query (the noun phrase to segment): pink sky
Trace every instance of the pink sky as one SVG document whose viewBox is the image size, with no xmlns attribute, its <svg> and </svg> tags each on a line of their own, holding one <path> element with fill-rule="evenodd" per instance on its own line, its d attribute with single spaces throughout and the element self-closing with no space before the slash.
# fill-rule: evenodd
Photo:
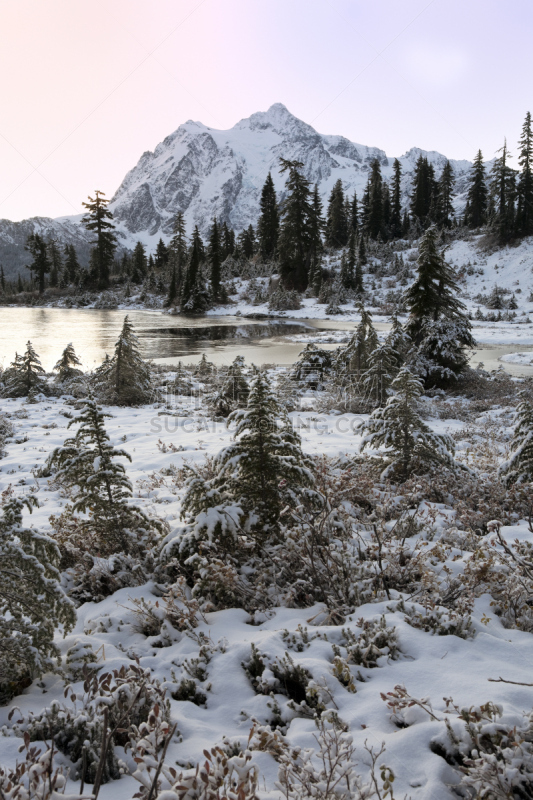
<svg viewBox="0 0 533 800">
<path fill-rule="evenodd" d="M 322 133 L 343 134 L 354 141 L 383 148 L 390 155 L 400 155 L 412 146 L 438 150 L 450 157 L 471 159 L 480 146 L 486 158 L 492 158 L 506 136 L 514 148 L 527 110 L 533 110 L 531 83 L 531 3 L 526 0 L 373 0 L 92 0 L 0 0 L 0 56 L 1 90 L 0 137 L 0 218 L 17 219 L 79 213 L 85 196 L 98 187 L 111 196 L 138 158 L 189 118 L 217 128 L 230 128 L 240 119 L 279 101 Z"/>
</svg>

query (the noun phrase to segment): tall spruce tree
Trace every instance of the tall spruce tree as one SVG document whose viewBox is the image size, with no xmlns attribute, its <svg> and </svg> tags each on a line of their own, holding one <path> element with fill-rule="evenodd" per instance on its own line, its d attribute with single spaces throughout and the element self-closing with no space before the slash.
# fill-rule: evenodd
<svg viewBox="0 0 533 800">
<path fill-rule="evenodd" d="M 29 251 L 33 258 L 33 262 L 29 267 L 30 271 L 38 277 L 39 293 L 43 294 L 45 290 L 45 277 L 50 271 L 51 265 L 48 253 L 48 247 L 43 237 L 39 233 L 34 233 L 29 236 L 25 245 L 25 249 Z"/>
<path fill-rule="evenodd" d="M 516 173 L 508 164 L 510 157 L 506 141 L 504 139 L 504 146 L 498 151 L 499 155 L 495 160 L 491 172 L 490 189 L 493 209 L 490 224 L 497 231 L 498 239 L 501 244 L 507 243 L 514 236 L 515 228 Z"/>
<path fill-rule="evenodd" d="M 455 178 L 453 168 L 448 159 L 442 170 L 441 175 L 437 183 L 436 200 L 436 211 L 435 220 L 439 227 L 448 228 L 452 227 L 452 221 L 454 213 L 453 200 L 453 191 L 455 183 Z"/>
<path fill-rule="evenodd" d="M 488 192 L 486 182 L 485 167 L 481 150 L 479 150 L 474 160 L 472 169 L 469 178 L 469 183 L 467 195 L 467 210 L 465 209 L 464 221 L 467 226 L 473 229 L 478 228 L 485 224 L 487 220 Z"/>
<path fill-rule="evenodd" d="M 64 255 L 65 259 L 65 273 L 68 284 L 75 285 L 79 282 L 81 269 L 75 247 L 72 243 L 71 245 L 65 245 Z"/>
<path fill-rule="evenodd" d="M 128 316 L 126 315 L 120 335 L 116 343 L 113 357 L 105 361 L 95 375 L 94 383 L 98 391 L 106 401 L 119 405 L 137 405 L 150 401 L 152 394 L 152 388 L 149 367 L 142 358 L 139 351 L 139 342 Z"/>
<path fill-rule="evenodd" d="M 338 178 L 331 192 L 327 210 L 325 236 L 327 246 L 336 249 L 346 246 L 348 238 L 348 224 L 342 180 Z"/>
<path fill-rule="evenodd" d="M 148 264 L 145 246 L 138 240 L 133 251 L 132 262 L 132 269 L 131 278 L 133 283 L 140 284 L 142 283 L 146 276 L 148 271 Z"/>
<path fill-rule="evenodd" d="M 405 481 L 414 469 L 426 464 L 438 464 L 453 468 L 457 467 L 454 457 L 454 444 L 450 436 L 435 434 L 422 419 L 417 409 L 417 402 L 423 391 L 423 383 L 404 366 L 391 384 L 394 394 L 388 398 L 385 406 L 377 409 L 358 427 L 363 436 L 360 449 L 386 447 L 385 457 L 389 462 L 381 477 L 397 475 Z"/>
<path fill-rule="evenodd" d="M 381 164 L 377 158 L 372 161 L 367 189 L 368 199 L 367 212 L 365 222 L 365 229 L 368 236 L 372 239 L 376 240 L 380 235 L 384 236 L 383 201 L 383 183 L 381 171 Z"/>
<path fill-rule="evenodd" d="M 221 298 L 221 253 L 220 230 L 216 217 L 214 217 L 209 237 L 208 248 L 208 262 L 210 271 L 209 276 L 211 297 L 215 303 Z"/>
<path fill-rule="evenodd" d="M 359 215 L 358 200 L 356 192 L 354 192 L 350 206 L 350 212 L 348 220 L 349 222 L 349 231 L 357 234 L 359 230 Z"/>
<path fill-rule="evenodd" d="M 429 220 L 430 212 L 434 206 L 436 187 L 434 171 L 433 165 L 429 163 L 427 157 L 420 154 L 416 164 L 413 176 L 410 209 L 411 216 L 419 222 L 422 227 L 425 227 Z"/>
<path fill-rule="evenodd" d="M 2 654 L 0 661 L 0 696 L 12 693 L 25 687 L 24 682 L 57 668 L 59 651 L 54 641 L 55 628 L 63 626 L 64 635 L 73 628 L 76 621 L 76 612 L 72 603 L 65 595 L 61 587 L 61 575 L 59 570 L 60 554 L 56 542 L 33 527 L 27 529 L 23 524 L 23 510 L 25 505 L 30 512 L 37 502 L 33 495 L 23 499 L 12 497 L 5 503 L 0 521 L 0 559 L 2 566 L 2 579 L 0 583 L 0 650 Z"/>
<path fill-rule="evenodd" d="M 393 238 L 401 238 L 403 233 L 402 224 L 401 191 L 401 183 L 402 165 L 396 157 L 393 164 L 393 172 L 391 198 L 390 229 Z"/>
<path fill-rule="evenodd" d="M 57 243 L 53 238 L 47 242 L 48 253 L 50 264 L 50 287 L 54 288 L 58 286 L 63 267 L 63 261 L 60 250 Z"/>
<path fill-rule="evenodd" d="M 464 368 L 466 363 L 465 348 L 474 346 L 471 328 L 464 304 L 458 299 L 459 289 L 453 268 L 448 265 L 437 247 L 437 229 L 433 225 L 425 233 L 419 244 L 419 256 L 417 262 L 417 272 L 414 282 L 404 293 L 403 302 L 409 313 L 406 332 L 417 349 L 427 376 L 431 383 L 446 382 L 448 378 L 456 377 Z"/>
<path fill-rule="evenodd" d="M 204 249 L 200 234 L 197 226 L 195 226 L 186 271 L 184 276 L 181 297 L 181 310 L 195 313 L 206 309 L 206 296 L 205 289 L 202 285 L 201 264 L 203 260 L 203 253 Z"/>
<path fill-rule="evenodd" d="M 168 263 L 169 254 L 168 249 L 161 237 L 156 247 L 154 263 L 155 267 L 159 272 L 165 269 Z"/>
<path fill-rule="evenodd" d="M 89 196 L 88 201 L 81 204 L 88 210 L 82 220 L 82 224 L 90 231 L 96 233 L 95 247 L 92 256 L 92 263 L 95 269 L 98 288 L 104 289 L 109 287 L 111 269 L 117 244 L 116 235 L 114 231 L 115 227 L 112 214 L 107 207 L 108 201 L 100 190 L 96 190 L 94 199 Z"/>
<path fill-rule="evenodd" d="M 302 174 L 303 163 L 280 158 L 281 172 L 288 173 L 286 182 L 287 196 L 282 205 L 282 221 L 278 246 L 281 278 L 286 288 L 303 291 L 307 288 L 309 271 L 313 255 L 313 246 L 311 221 L 313 217 L 313 208 L 311 202 L 309 182 Z"/>
<path fill-rule="evenodd" d="M 257 227 L 257 232 L 259 243 L 259 251 L 263 259 L 268 260 L 274 258 L 277 250 L 280 223 L 277 199 L 273 180 L 270 172 L 269 172 L 262 190 L 260 202 L 260 214 Z"/>
<path fill-rule="evenodd" d="M 516 224 L 519 234 L 524 236 L 533 234 L 533 137 L 531 113 L 527 111 L 519 144 L 519 152 L 518 161 L 520 168 L 517 190 L 518 197 L 516 219 Z"/>
<path fill-rule="evenodd" d="M 312 257 L 314 264 L 320 264 L 320 271 L 322 268 L 320 258 L 323 251 L 322 233 L 325 227 L 325 222 L 323 216 L 323 204 L 319 193 L 318 184 L 315 184 L 312 197 L 310 217 L 309 216 L 310 242 Z"/>
</svg>

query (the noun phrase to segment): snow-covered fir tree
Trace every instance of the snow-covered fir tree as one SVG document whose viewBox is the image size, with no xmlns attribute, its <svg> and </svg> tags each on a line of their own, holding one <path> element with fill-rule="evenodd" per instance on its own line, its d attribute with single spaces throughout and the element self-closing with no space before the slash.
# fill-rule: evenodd
<svg viewBox="0 0 533 800">
<path fill-rule="evenodd" d="M 409 312 L 406 332 L 413 344 L 412 361 L 424 376 L 428 385 L 440 385 L 456 378 L 465 368 L 468 362 L 466 350 L 475 344 L 471 331 L 471 324 L 466 314 L 466 308 L 459 298 L 460 291 L 453 268 L 445 260 L 437 245 L 437 229 L 433 226 L 426 231 L 420 242 L 415 281 L 404 293 L 403 301 Z"/>
<path fill-rule="evenodd" d="M 73 490 L 72 513 L 88 514 L 87 518 L 79 523 L 94 539 L 94 545 L 103 555 L 116 552 L 131 552 L 140 547 L 144 538 L 157 524 L 147 518 L 143 512 L 131 505 L 132 487 L 124 466 L 116 459 L 125 458 L 131 462 L 131 457 L 126 451 L 113 447 L 105 428 L 105 419 L 112 416 L 104 413 L 93 398 L 89 396 L 80 415 L 69 422 L 69 428 L 73 425 L 79 426 L 74 437 L 66 439 L 62 447 L 56 449 L 49 460 L 49 467 L 55 471 L 55 479 Z"/>
<path fill-rule="evenodd" d="M 214 461 L 215 477 L 207 483 L 197 476 L 191 480 L 183 504 L 184 514 L 195 519 L 195 531 L 207 530 L 210 536 L 227 527 L 227 520 L 238 517 L 240 528 L 259 543 L 277 534 L 281 511 L 288 495 L 296 495 L 305 487 L 312 486 L 314 481 L 311 462 L 302 452 L 299 436 L 292 428 L 273 391 L 266 375 L 260 371 L 252 381 L 246 409 L 235 410 L 228 419 L 228 424 L 236 422 L 235 441 L 219 453 Z M 225 507 L 230 507 L 233 511 L 224 511 Z"/>
<path fill-rule="evenodd" d="M 15 359 L 3 375 L 6 396 L 17 397 L 26 396 L 42 391 L 45 385 L 44 377 L 45 373 L 40 360 L 32 345 L 31 341 L 28 341 L 25 353 L 22 356 L 16 355 Z"/>
<path fill-rule="evenodd" d="M 152 390 L 149 366 L 142 358 L 139 351 L 139 342 L 128 316 L 124 320 L 122 331 L 116 344 L 113 357 L 105 361 L 95 373 L 93 382 L 98 393 L 108 402 L 120 405 L 134 405 L 149 402 L 152 395 Z"/>
<path fill-rule="evenodd" d="M 355 332 L 346 346 L 338 351 L 335 361 L 335 371 L 344 381 L 353 384 L 359 384 L 369 365 L 369 355 L 378 345 L 378 338 L 369 313 L 361 302 L 357 308 L 361 316 L 361 320 Z"/>
<path fill-rule="evenodd" d="M 500 466 L 500 471 L 506 483 L 529 483 L 533 481 L 533 405 L 528 392 L 522 392 L 520 402 L 517 408 L 515 424 L 510 447 L 510 454 L 507 460 Z"/>
<path fill-rule="evenodd" d="M 327 376 L 331 370 L 332 360 L 332 352 L 318 348 L 315 343 L 309 343 L 299 355 L 298 359 L 294 365 L 291 377 L 295 380 L 303 382 L 310 388 L 316 389 L 322 386 Z"/>
<path fill-rule="evenodd" d="M 388 397 L 390 387 L 398 371 L 396 353 L 388 338 L 382 343 L 377 345 L 368 355 L 368 367 L 362 377 L 362 385 L 364 388 L 364 396 L 366 400 L 379 407 L 384 406 Z"/>
<path fill-rule="evenodd" d="M 383 477 L 396 474 L 405 480 L 415 468 L 425 464 L 441 464 L 455 469 L 453 440 L 449 436 L 434 433 L 422 419 L 417 408 L 417 402 L 423 391 L 423 383 L 407 367 L 403 367 L 391 385 L 394 394 L 388 398 L 385 406 L 377 409 L 360 425 L 359 430 L 362 434 L 361 451 L 370 448 L 386 447 L 385 458 L 390 462 L 383 473 Z"/>
<path fill-rule="evenodd" d="M 74 607 L 60 587 L 59 550 L 51 538 L 23 525 L 23 511 L 25 504 L 29 511 L 38 503 L 31 494 L 26 500 L 9 496 L 3 507 L 3 514 L 0 520 L 0 561 L 2 565 L 2 578 L 0 582 L 0 650 L 2 654 L 0 661 L 0 701 L 24 686 L 24 682 L 56 666 L 59 651 L 54 642 L 55 629 L 62 625 L 65 633 L 74 626 L 76 619 Z"/>
<path fill-rule="evenodd" d="M 60 358 L 53 369 L 57 374 L 56 379 L 58 383 L 64 383 L 68 382 L 82 374 L 82 370 L 79 369 L 81 363 L 76 354 L 72 343 L 69 343 L 65 348 Z"/>
</svg>

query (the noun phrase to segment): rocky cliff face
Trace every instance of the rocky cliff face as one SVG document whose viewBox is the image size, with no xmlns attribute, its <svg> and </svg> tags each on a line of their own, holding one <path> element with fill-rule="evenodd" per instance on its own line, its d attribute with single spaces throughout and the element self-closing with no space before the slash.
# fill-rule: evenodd
<svg viewBox="0 0 533 800">
<path fill-rule="evenodd" d="M 145 152 L 137 164 L 126 176 L 112 199 L 110 207 L 114 214 L 122 245 L 132 247 L 139 238 L 152 250 L 159 238 L 170 239 L 174 215 L 180 210 L 184 212 L 189 233 L 196 224 L 205 235 L 214 216 L 226 222 L 238 232 L 257 220 L 261 190 L 267 175 L 271 171 L 279 198 L 283 198 L 285 177 L 279 173 L 279 157 L 303 161 L 305 174 L 312 183 L 317 183 L 325 204 L 335 182 L 340 178 L 349 195 L 356 191 L 360 198 L 365 187 L 371 162 L 376 158 L 380 160 L 384 178 L 391 178 L 393 160 L 378 148 L 356 144 L 341 136 L 321 135 L 313 127 L 298 119 L 279 102 L 265 112 L 257 112 L 225 132 L 189 120 L 157 146 L 153 152 Z M 27 263 L 23 245 L 28 233 L 37 230 L 56 237 L 62 242 L 72 242 L 86 251 L 89 237 L 79 224 L 80 216 L 55 220 L 37 218 L 16 223 L 0 220 L 0 259 L 15 264 Z M 399 159 L 403 167 L 403 190 L 406 201 L 417 157 L 423 152 L 435 165 L 437 176 L 446 160 L 444 155 L 413 148 Z M 459 194 L 464 192 L 470 161 L 453 161 Z"/>
</svg>

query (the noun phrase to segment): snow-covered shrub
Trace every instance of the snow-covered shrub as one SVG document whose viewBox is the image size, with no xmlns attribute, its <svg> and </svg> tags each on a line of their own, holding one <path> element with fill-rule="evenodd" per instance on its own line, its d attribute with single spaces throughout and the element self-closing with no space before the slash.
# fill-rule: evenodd
<svg viewBox="0 0 533 800">
<path fill-rule="evenodd" d="M 153 679 L 149 670 L 145 670 L 134 664 L 98 676 L 87 676 L 81 693 L 68 686 L 65 695 L 71 701 L 68 705 L 55 702 L 38 714 L 30 712 L 13 726 L 18 735 L 29 735 L 32 740 L 52 740 L 59 751 L 68 756 L 73 763 L 77 777 L 88 783 L 94 783 L 100 764 L 103 768 L 101 780 L 105 782 L 120 777 L 121 769 L 113 746 L 124 746 L 134 740 L 156 706 L 163 719 L 169 721 L 169 704 L 158 681 Z"/>
<path fill-rule="evenodd" d="M 391 769 L 382 764 L 378 766 L 378 761 L 384 753 L 384 745 L 378 752 L 366 747 L 371 765 L 369 777 L 365 782 L 356 770 L 355 751 L 352 738 L 339 724 L 322 718 L 318 722 L 317 749 L 281 746 L 278 757 L 279 769 L 277 786 L 286 800 L 307 800 L 311 798 L 318 800 L 370 800 L 374 798 L 393 798 L 392 787 L 395 776 Z"/>
<path fill-rule="evenodd" d="M 65 662 L 65 673 L 69 682 L 75 682 L 81 680 L 94 669 L 101 669 L 97 665 L 98 659 L 94 651 L 90 642 L 86 641 L 85 642 L 77 640 L 67 651 Z"/>
<path fill-rule="evenodd" d="M 268 303 L 269 310 L 274 311 L 297 310 L 301 308 L 301 298 L 298 292 L 294 290 L 288 290 L 280 286 L 270 295 Z"/>
<path fill-rule="evenodd" d="M 261 653 L 252 645 L 250 660 L 243 663 L 243 668 L 257 693 L 266 695 L 279 694 L 289 697 L 291 709 L 308 716 L 320 715 L 324 712 L 328 698 L 323 687 L 316 683 L 307 669 L 294 662 L 290 654 L 286 652 L 283 657 L 278 657 L 273 660 Z"/>
<path fill-rule="evenodd" d="M 15 359 L 9 367 L 3 373 L 2 378 L 4 385 L 4 394 L 8 397 L 13 397 L 34 396 L 46 389 L 45 372 L 31 342 L 32 341 L 28 341 L 26 350 L 23 356 L 16 354 Z"/>
<path fill-rule="evenodd" d="M 57 627 L 62 626 L 65 633 L 75 625 L 76 616 L 73 604 L 68 600 L 60 586 L 59 552 L 53 540 L 34 529 L 22 527 L 22 514 L 25 504 L 30 511 L 37 501 L 31 496 L 25 500 L 9 497 L 4 498 L 3 515 L 0 521 L 0 559 L 2 574 L 0 585 L 0 649 L 2 656 L 0 663 L 0 702 L 26 686 L 34 676 L 57 667 L 58 648 L 54 643 L 54 634 Z"/>
<path fill-rule="evenodd" d="M 158 763 L 153 757 L 142 757 L 133 776 L 141 783 L 142 789 L 133 797 L 144 798 L 152 797 L 156 800 L 260 800 L 257 792 L 259 775 L 257 766 L 251 763 L 251 753 L 247 750 L 231 757 L 221 747 L 214 747 L 209 750 L 204 750 L 205 762 L 186 772 L 179 773 L 173 768 L 163 765 L 157 774 Z M 154 782 L 157 794 L 151 792 Z"/>
<path fill-rule="evenodd" d="M 500 466 L 500 472 L 504 477 L 506 483 L 531 483 L 533 479 L 533 407 L 529 393 L 522 392 L 516 414 L 516 421 L 511 444 L 511 452 L 509 458 Z"/>
<path fill-rule="evenodd" d="M 355 665 L 370 668 L 379 667 L 379 660 L 384 657 L 390 660 L 398 659 L 400 654 L 395 627 L 388 627 L 384 615 L 378 619 L 370 620 L 359 619 L 358 626 L 361 630 L 361 634 L 355 634 L 351 629 L 342 629 L 341 647 L 346 650 L 347 661 Z M 339 645 L 333 645 L 333 651 L 336 656 L 342 654 Z"/>
<path fill-rule="evenodd" d="M 470 615 L 461 613 L 454 609 L 432 604 L 431 607 L 425 607 L 412 605 L 408 609 L 402 601 L 395 606 L 396 611 L 405 610 L 405 621 L 413 627 L 437 635 L 454 635 L 464 639 L 472 638 L 475 634 Z"/>
<path fill-rule="evenodd" d="M 462 773 L 459 791 L 464 788 L 464 796 L 484 800 L 526 800 L 533 795 L 533 714 L 524 715 L 522 725 L 510 725 L 500 721 L 503 713 L 503 708 L 489 701 L 481 706 L 459 709 L 449 697 L 447 703 L 448 711 L 455 711 L 462 722 L 445 719 L 446 730 L 431 740 L 431 749 Z"/>
<path fill-rule="evenodd" d="M 5 414 L 0 413 L 0 458 L 5 454 L 4 450 L 6 439 L 13 435 L 14 431 L 13 425 L 9 420 Z"/>
<path fill-rule="evenodd" d="M 8 769 L 0 766 L 0 797 L 4 800 L 58 800 L 61 796 L 67 800 L 91 800 L 92 795 L 86 793 L 64 795 L 67 782 L 68 775 L 62 766 L 55 767 L 53 748 L 42 751 L 35 747 L 30 747 L 30 737 L 26 734 L 24 738 L 24 745 L 19 749 L 27 751 L 24 761 L 18 762 L 14 769 Z"/>
</svg>

